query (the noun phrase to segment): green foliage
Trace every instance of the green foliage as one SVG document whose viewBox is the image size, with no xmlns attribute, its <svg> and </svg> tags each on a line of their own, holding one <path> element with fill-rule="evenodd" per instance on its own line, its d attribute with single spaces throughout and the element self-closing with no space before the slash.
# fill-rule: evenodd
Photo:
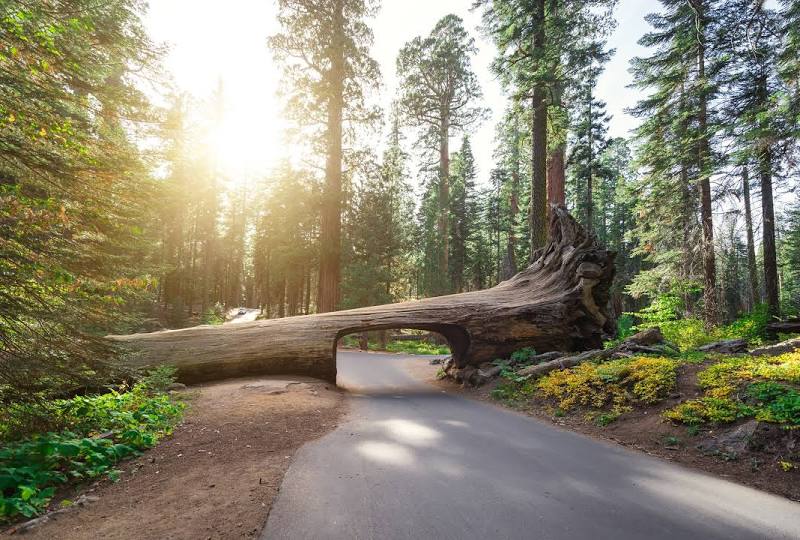
<svg viewBox="0 0 800 540">
<path fill-rule="evenodd" d="M 133 304 L 150 299 L 154 289 L 147 262 L 148 236 L 140 226 L 148 220 L 156 186 L 147 175 L 144 163 L 130 135 L 153 117 L 141 89 L 153 74 L 153 64 L 158 56 L 142 25 L 143 4 L 137 0 L 92 1 L 78 0 L 67 2 L 0 2 L 0 124 L 0 312 L 0 403 L 38 401 L 119 375 L 111 361 L 117 352 L 99 336 L 130 328 L 137 318 Z"/>
<path fill-rule="evenodd" d="M 617 411 L 612 411 L 608 412 L 601 413 L 594 417 L 594 421 L 599 427 L 604 427 L 609 425 L 618 419 L 621 413 Z"/>
<path fill-rule="evenodd" d="M 524 364 L 529 362 L 531 358 L 537 354 L 535 350 L 531 347 L 527 347 L 514 351 L 510 356 L 511 362 L 518 364 Z"/>
<path fill-rule="evenodd" d="M 612 412 L 622 413 L 634 403 L 651 404 L 664 399 L 676 384 L 676 371 L 678 364 L 675 360 L 661 357 L 636 357 L 629 359 L 621 359 L 603 363 L 583 363 L 570 369 L 554 371 L 539 380 L 537 386 L 542 396 L 556 400 L 559 408 L 568 411 L 581 407 L 600 409 L 611 407 Z"/>
<path fill-rule="evenodd" d="M 225 321 L 225 307 L 220 303 L 215 303 L 214 305 L 206 309 L 201 318 L 201 324 L 214 325 L 222 325 Z"/>
<path fill-rule="evenodd" d="M 692 318 L 677 319 L 683 302 L 677 297 L 668 295 L 662 295 L 648 307 L 637 313 L 633 314 L 643 322 L 636 326 L 640 329 L 658 326 L 667 341 L 676 345 L 680 350 L 685 352 L 716 341 L 731 339 L 745 339 L 752 346 L 757 346 L 764 342 L 768 317 L 766 305 L 760 305 L 750 312 L 743 315 L 728 325 L 720 326 L 707 330 L 704 324 L 700 319 Z"/>
<path fill-rule="evenodd" d="M 764 341 L 766 333 L 766 328 L 769 321 L 768 306 L 765 304 L 758 304 L 752 311 L 741 316 L 731 323 L 721 328 L 719 334 L 724 339 L 746 339 L 751 346 L 761 345 Z"/>
<path fill-rule="evenodd" d="M 492 390 L 491 395 L 493 399 L 506 402 L 510 404 L 522 403 L 529 400 L 533 397 L 537 390 L 536 382 L 527 378 L 513 378 L 511 379 L 505 379 Z"/>
<path fill-rule="evenodd" d="M 168 390 L 170 385 L 175 382 L 176 378 L 177 370 L 174 366 L 166 365 L 161 365 L 147 372 L 140 380 L 141 385 L 150 392 L 157 393 L 164 393 Z"/>
<path fill-rule="evenodd" d="M 749 386 L 747 390 L 747 395 L 754 400 L 755 416 L 757 420 L 777 423 L 789 426 L 800 426 L 800 392 L 791 387 L 773 382 L 768 381 L 755 383 Z"/>
<path fill-rule="evenodd" d="M 438 345 L 430 343 L 426 341 L 411 341 L 397 340 L 388 343 L 386 349 L 389 352 L 403 353 L 421 355 L 441 355 L 450 353 L 449 347 L 445 345 Z"/>
<path fill-rule="evenodd" d="M 635 325 L 635 319 L 630 313 L 623 313 L 617 320 L 617 340 L 622 341 L 634 334 L 636 332 Z"/>
<path fill-rule="evenodd" d="M 55 417 L 55 423 L 64 428 L 61 432 L 49 432 L 7 442 L 0 448 L 0 521 L 20 515 L 30 517 L 42 511 L 54 494 L 57 486 L 107 475 L 113 479 L 119 476 L 113 466 L 121 460 L 153 446 L 164 436 L 170 434 L 175 423 L 180 419 L 184 406 L 167 395 L 155 392 L 154 386 L 162 385 L 168 378 L 166 372 L 150 373 L 145 382 L 137 384 L 127 392 L 111 392 L 96 396 L 78 396 L 72 399 L 53 402 L 46 406 L 48 413 Z M 7 441 L 11 433 L 3 432 Z"/>
<path fill-rule="evenodd" d="M 800 351 L 773 357 L 727 357 L 713 364 L 698 374 L 698 383 L 706 394 L 701 398 L 684 402 L 664 412 L 664 417 L 670 420 L 692 425 L 709 422 L 715 424 L 728 423 L 744 417 L 753 417 L 762 421 L 773 422 L 789 428 L 800 425 L 800 394 L 791 386 L 800 383 Z"/>
<path fill-rule="evenodd" d="M 665 340 L 676 345 L 680 350 L 685 352 L 710 343 L 717 341 L 716 337 L 713 332 L 706 331 L 703 321 L 693 318 L 689 318 L 674 321 L 664 322 L 659 325 Z"/>
<path fill-rule="evenodd" d="M 709 397 L 704 397 L 695 400 L 691 400 L 680 404 L 664 412 L 663 416 L 668 419 L 690 425 L 695 425 L 708 422 L 716 424 L 729 423 L 746 416 L 751 412 L 748 408 L 727 398 Z"/>
</svg>

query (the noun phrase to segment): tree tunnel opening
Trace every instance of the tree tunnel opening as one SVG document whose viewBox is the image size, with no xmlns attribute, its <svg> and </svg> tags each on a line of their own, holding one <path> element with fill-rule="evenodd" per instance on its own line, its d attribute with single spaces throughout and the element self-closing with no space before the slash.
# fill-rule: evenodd
<svg viewBox="0 0 800 540">
<path fill-rule="evenodd" d="M 469 333 L 460 326 L 444 324 L 426 324 L 417 326 L 401 325 L 371 325 L 344 329 L 337 334 L 333 353 L 339 368 L 338 351 L 356 352 L 361 351 L 366 352 L 404 354 L 418 356 L 428 356 L 432 358 L 443 355 L 451 355 L 456 363 L 460 363 L 466 357 L 470 342 Z"/>
</svg>

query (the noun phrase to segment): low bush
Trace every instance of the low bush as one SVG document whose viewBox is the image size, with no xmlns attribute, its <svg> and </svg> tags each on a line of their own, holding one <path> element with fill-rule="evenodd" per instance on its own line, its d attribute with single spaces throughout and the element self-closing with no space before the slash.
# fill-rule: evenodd
<svg viewBox="0 0 800 540">
<path fill-rule="evenodd" d="M 201 316 L 201 324 L 212 325 L 222 325 L 225 321 L 225 309 L 223 305 L 217 302 L 216 304 L 206 309 Z"/>
<path fill-rule="evenodd" d="M 684 402 L 664 412 L 663 416 L 668 419 L 690 425 L 697 425 L 707 423 L 720 424 L 729 423 L 749 415 L 752 411 L 747 407 L 731 399 L 710 396 Z"/>
<path fill-rule="evenodd" d="M 529 347 L 525 347 L 515 351 L 510 355 L 510 359 L 511 363 L 520 364 L 524 364 L 530 362 L 533 357 L 537 354 L 534 348 Z"/>
<path fill-rule="evenodd" d="M 449 347 L 445 345 L 438 345 L 423 341 L 409 341 L 399 340 L 390 342 L 387 344 L 386 349 L 389 352 L 395 352 L 422 355 L 441 355 L 450 353 Z"/>
<path fill-rule="evenodd" d="M 537 387 L 535 382 L 527 378 L 519 378 L 513 377 L 510 379 L 505 379 L 497 385 L 491 394 L 494 399 L 506 402 L 510 404 L 522 403 L 531 399 L 537 391 Z"/>
<path fill-rule="evenodd" d="M 716 327 L 710 330 L 706 329 L 702 320 L 690 317 L 680 319 L 683 303 L 680 298 L 670 295 L 665 295 L 655 300 L 650 306 L 638 312 L 626 315 L 633 316 L 641 322 L 634 328 L 640 330 L 656 326 L 660 328 L 666 340 L 678 346 L 681 351 L 688 351 L 713 342 L 730 339 L 745 339 L 751 347 L 763 344 L 766 333 L 766 328 L 769 318 L 766 305 L 761 305 L 727 325 Z"/>
<path fill-rule="evenodd" d="M 580 407 L 599 409 L 610 407 L 612 411 L 619 413 L 627 409 L 634 403 L 651 404 L 664 399 L 675 386 L 678 362 L 672 359 L 661 357 L 642 357 L 615 360 L 604 363 L 584 363 L 570 369 L 555 371 L 540 379 L 537 385 L 542 396 L 556 401 L 559 408 L 568 411 Z"/>
<path fill-rule="evenodd" d="M 0 435 L 6 441 L 0 449 L 0 521 L 19 516 L 31 517 L 42 511 L 53 496 L 57 486 L 107 475 L 113 479 L 118 475 L 113 466 L 122 459 L 154 445 L 164 436 L 170 434 L 174 425 L 181 417 L 184 405 L 156 389 L 163 386 L 167 373 L 162 370 L 127 390 L 115 391 L 95 396 L 78 396 L 71 399 L 54 401 L 41 405 L 39 413 L 52 415 L 54 424 L 63 426 L 63 430 L 23 437 L 11 428 L 22 424 L 7 412 L 0 426 Z M 23 411 L 28 416 L 32 411 Z"/>
<path fill-rule="evenodd" d="M 747 388 L 747 396 L 754 401 L 753 410 L 754 408 L 756 420 L 782 424 L 789 427 L 800 427 L 800 392 L 788 386 L 769 381 L 754 383 Z"/>
<path fill-rule="evenodd" d="M 753 417 L 758 420 L 776 423 L 788 428 L 800 426 L 800 394 L 792 385 L 800 384 L 800 351 L 773 357 L 726 357 L 698 373 L 698 383 L 706 394 L 701 398 L 688 401 L 664 412 L 664 418 L 688 424 L 712 423 L 716 424 L 727 423 L 746 417 Z"/>
</svg>

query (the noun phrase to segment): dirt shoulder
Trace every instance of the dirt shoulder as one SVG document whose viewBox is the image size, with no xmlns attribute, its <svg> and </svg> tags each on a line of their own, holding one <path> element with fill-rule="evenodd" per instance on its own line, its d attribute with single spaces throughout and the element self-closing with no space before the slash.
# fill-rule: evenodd
<svg viewBox="0 0 800 540">
<path fill-rule="evenodd" d="M 723 434 L 711 429 L 705 429 L 695 433 L 683 426 L 675 425 L 661 418 L 661 413 L 683 400 L 701 395 L 696 383 L 696 372 L 703 366 L 684 366 L 679 373 L 677 391 L 668 399 L 650 407 L 635 408 L 607 426 L 600 426 L 587 419 L 583 411 L 557 416 L 552 404 L 543 399 L 535 398 L 523 404 L 511 404 L 492 398 L 492 391 L 499 384 L 498 379 L 480 388 L 462 387 L 450 379 L 437 380 L 436 373 L 440 366 L 416 364 L 412 370 L 417 376 L 446 391 L 511 409 L 551 423 L 556 426 L 606 440 L 733 481 L 783 496 L 800 502 L 800 470 L 783 471 L 780 466 L 781 457 L 785 455 L 787 442 L 792 446 L 797 437 L 790 433 L 773 431 L 763 436 L 775 438 L 757 451 L 745 451 L 736 456 L 708 450 L 707 446 Z M 725 427 L 724 433 L 729 433 L 743 423 Z"/>
<path fill-rule="evenodd" d="M 172 437 L 136 459 L 122 464 L 119 483 L 104 481 L 80 492 L 98 500 L 56 516 L 45 524 L 21 535 L 25 538 L 46 539 L 188 539 L 255 538 L 260 534 L 288 466 L 299 447 L 335 428 L 345 408 L 343 394 L 331 385 L 314 379 L 266 377 L 233 380 L 188 388 L 185 392 L 189 405 L 185 418 Z"/>
</svg>

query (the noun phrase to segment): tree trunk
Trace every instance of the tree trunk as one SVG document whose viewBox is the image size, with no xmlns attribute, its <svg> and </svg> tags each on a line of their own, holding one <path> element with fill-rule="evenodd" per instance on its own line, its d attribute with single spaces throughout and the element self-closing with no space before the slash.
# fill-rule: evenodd
<svg viewBox="0 0 800 540">
<path fill-rule="evenodd" d="M 530 267 L 492 289 L 431 298 L 409 302 L 329 313 L 219 326 L 204 326 L 180 330 L 111 337 L 139 350 L 127 360 L 136 367 L 166 364 L 177 366 L 180 380 L 192 382 L 255 374 L 303 374 L 334 380 L 336 373 L 335 349 L 338 339 L 349 334 L 388 329 L 411 328 L 436 332 L 447 338 L 457 366 L 475 365 L 503 357 L 522 347 L 534 347 L 539 353 L 554 350 L 574 351 L 601 348 L 603 333 L 612 333 L 616 324 L 607 312 L 608 296 L 614 273 L 614 254 L 604 249 L 560 206 L 551 210 L 550 240 Z"/>
<path fill-rule="evenodd" d="M 714 325 L 718 320 L 716 290 L 716 274 L 711 190 L 710 183 L 710 144 L 707 125 L 707 104 L 705 70 L 705 8 L 702 0 L 692 0 L 697 16 L 697 61 L 699 92 L 698 129 L 699 133 L 698 150 L 698 162 L 700 170 L 699 184 L 701 203 L 701 219 L 703 231 L 704 303 L 704 321 L 707 327 Z"/>
<path fill-rule="evenodd" d="M 320 225 L 320 264 L 317 307 L 317 311 L 322 313 L 336 310 L 339 301 L 341 272 L 340 264 L 341 240 L 342 170 L 342 127 L 344 100 L 345 61 L 344 56 L 344 23 L 341 0 L 336 0 L 334 10 L 334 31 L 330 52 L 331 67 L 327 74 L 329 93 L 327 112 L 327 153 L 323 196 Z"/>
<path fill-rule="evenodd" d="M 450 247 L 449 238 L 449 209 L 450 205 L 449 201 L 450 195 L 449 191 L 450 167 L 449 142 L 449 112 L 442 109 L 441 114 L 440 141 L 439 193 L 439 211 L 438 220 L 439 246 L 439 283 L 437 283 L 437 294 L 444 294 L 450 291 L 451 285 L 448 278 L 449 274 L 449 251 Z"/>
<path fill-rule="evenodd" d="M 755 307 L 760 301 L 760 296 L 758 282 L 754 239 L 751 204 L 749 170 L 746 164 L 742 171 L 742 184 L 745 214 L 746 228 L 747 255 L 748 273 L 751 301 L 751 309 Z"/>
<path fill-rule="evenodd" d="M 537 81 L 533 89 L 532 104 L 532 166 L 531 189 L 530 228 L 531 258 L 535 259 L 537 251 L 545 245 L 547 239 L 546 222 L 547 204 L 546 200 L 547 164 L 547 115 L 546 90 L 544 82 Z M 537 0 L 537 27 L 533 40 L 533 54 L 537 56 L 536 64 L 543 62 L 545 41 L 545 0 Z"/>
<path fill-rule="evenodd" d="M 512 175 L 512 192 L 510 196 L 509 207 L 509 229 L 507 234 L 506 251 L 502 263 L 500 280 L 506 280 L 513 276 L 517 271 L 516 248 L 516 238 L 514 226 L 518 212 L 518 192 L 519 174 L 515 171 Z M 498 229 L 498 241 L 500 231 Z"/>
<path fill-rule="evenodd" d="M 768 140 L 760 144 L 758 159 L 759 172 L 761 187 L 763 230 L 763 264 L 766 299 L 769 316 L 776 317 L 780 315 L 779 294 L 776 248 L 774 207 L 772 181 L 772 152 Z M 758 78 L 757 85 L 757 106 L 760 111 L 766 111 L 768 107 L 768 92 L 766 75 L 762 73 Z"/>
<path fill-rule="evenodd" d="M 557 135 L 558 144 L 549 152 L 547 171 L 547 197 L 548 209 L 555 205 L 564 205 L 566 201 L 565 182 L 565 166 L 566 138 Z M 560 60 L 556 58 L 556 65 L 551 69 L 556 79 L 552 85 L 551 100 L 550 106 L 559 112 L 562 107 L 563 89 L 564 85 L 561 79 L 560 66 Z M 551 0 L 549 9 L 551 17 L 557 19 L 560 0 Z"/>
<path fill-rule="evenodd" d="M 593 232 L 593 169 L 594 152 L 593 143 L 593 109 L 592 105 L 593 101 L 592 89 L 594 82 L 589 84 L 588 93 L 588 130 L 587 137 L 588 153 L 586 195 L 586 221 L 585 226 L 590 233 Z"/>
</svg>

